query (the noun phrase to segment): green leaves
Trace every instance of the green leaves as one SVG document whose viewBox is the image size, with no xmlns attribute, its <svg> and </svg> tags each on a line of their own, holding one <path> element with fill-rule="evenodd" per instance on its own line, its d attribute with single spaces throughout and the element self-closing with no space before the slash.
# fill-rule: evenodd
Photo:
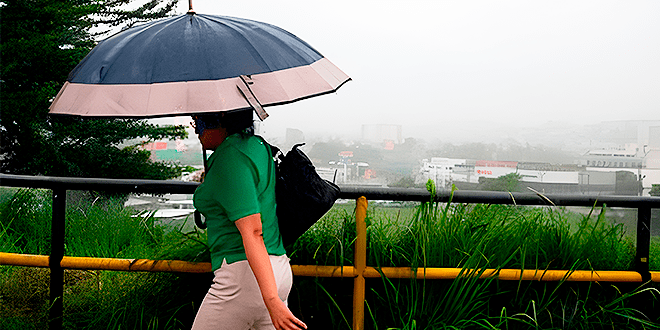
<svg viewBox="0 0 660 330">
<path fill-rule="evenodd" d="M 156 140 L 182 138 L 187 136 L 183 126 L 170 126 L 160 127 L 141 120 L 114 119 L 108 120 L 93 120 L 65 117 L 48 117 L 48 107 L 66 80 L 68 74 L 86 55 L 96 43 L 94 36 L 108 33 L 113 26 L 129 25 L 165 16 L 174 8 L 175 0 L 152 0 L 133 10 L 123 9 L 134 0 L 33 0 L 29 1 L 12 1 L 0 8 L 2 37 L 0 48 L 2 55 L 0 104 L 2 116 L 0 120 L 0 171 L 7 173 L 35 175 L 162 179 L 179 175 L 178 165 L 152 162 L 147 152 L 137 149 L 136 144 Z M 125 143 L 130 140 L 134 140 L 132 145 Z"/>
<path fill-rule="evenodd" d="M 514 192 L 519 191 L 519 184 L 521 177 L 518 173 L 510 173 L 494 179 L 490 178 L 480 177 L 479 180 L 479 189 L 482 190 L 493 191 L 497 191 Z"/>
<path fill-rule="evenodd" d="M 649 193 L 652 196 L 660 196 L 660 184 L 652 184 L 652 188 Z"/>
</svg>

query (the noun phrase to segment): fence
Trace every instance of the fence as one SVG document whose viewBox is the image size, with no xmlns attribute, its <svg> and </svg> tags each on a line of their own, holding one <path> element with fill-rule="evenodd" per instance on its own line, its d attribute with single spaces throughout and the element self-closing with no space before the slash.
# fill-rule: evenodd
<svg viewBox="0 0 660 330">
<path fill-rule="evenodd" d="M 66 190 L 86 190 L 127 193 L 154 193 L 193 194 L 198 184 L 193 182 L 168 181 L 38 177 L 0 174 L 0 186 L 52 189 L 53 196 L 50 256 L 41 256 L 0 253 L 0 265 L 12 265 L 50 268 L 50 297 L 52 306 L 50 310 L 50 329 L 61 329 L 63 309 L 62 299 L 64 269 L 88 269 L 130 271 L 205 272 L 211 271 L 210 263 L 192 263 L 181 261 L 65 257 L 64 253 Z M 660 197 L 616 196 L 571 196 L 479 191 L 440 191 L 434 199 L 439 202 L 570 206 L 600 206 L 634 208 L 638 209 L 637 240 L 635 263 L 636 271 L 608 271 L 518 270 L 514 269 L 486 270 L 482 277 L 496 276 L 499 280 L 584 281 L 638 282 L 660 282 L 660 272 L 649 272 L 651 208 L 660 208 Z M 429 201 L 428 191 L 421 189 L 386 188 L 371 188 L 342 186 L 340 198 L 356 199 L 356 234 L 354 266 L 327 266 L 291 265 L 294 276 L 343 277 L 354 278 L 353 307 L 353 329 L 364 329 L 365 278 L 377 278 L 383 276 L 398 278 L 452 279 L 459 275 L 460 269 L 448 268 L 427 268 L 414 270 L 408 267 L 392 267 L 374 268 L 366 265 L 366 226 L 365 222 L 368 200 Z"/>
</svg>

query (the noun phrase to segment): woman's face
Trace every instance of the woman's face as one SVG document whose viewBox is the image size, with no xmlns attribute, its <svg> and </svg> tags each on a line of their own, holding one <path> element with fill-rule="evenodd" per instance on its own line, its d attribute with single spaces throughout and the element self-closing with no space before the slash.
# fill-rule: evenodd
<svg viewBox="0 0 660 330">
<path fill-rule="evenodd" d="M 198 137 L 203 147 L 208 150 L 214 150 L 227 138 L 227 132 L 224 128 L 220 127 L 219 128 L 205 129 L 198 135 Z"/>
</svg>

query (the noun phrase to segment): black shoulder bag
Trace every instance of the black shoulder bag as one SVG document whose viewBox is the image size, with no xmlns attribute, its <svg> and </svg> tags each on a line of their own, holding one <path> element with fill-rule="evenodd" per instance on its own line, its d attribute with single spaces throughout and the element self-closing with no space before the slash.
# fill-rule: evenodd
<svg viewBox="0 0 660 330">
<path fill-rule="evenodd" d="M 278 217 L 279 227 L 285 247 L 292 244 L 326 213 L 332 207 L 339 196 L 340 190 L 337 185 L 320 177 L 311 161 L 299 148 L 302 144 L 297 144 L 285 155 L 276 147 L 264 141 L 270 148 L 275 162 L 276 178 L 276 199 L 277 205 L 276 212 Z"/>
</svg>

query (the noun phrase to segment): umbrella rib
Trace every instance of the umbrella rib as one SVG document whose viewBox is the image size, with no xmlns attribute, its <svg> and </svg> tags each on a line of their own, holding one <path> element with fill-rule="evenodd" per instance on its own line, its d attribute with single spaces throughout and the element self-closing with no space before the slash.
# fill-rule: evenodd
<svg viewBox="0 0 660 330">
<path fill-rule="evenodd" d="M 275 71 L 266 61 L 251 41 L 246 36 L 241 30 L 236 27 L 241 26 L 236 24 L 233 28 L 231 25 L 226 23 L 229 22 L 234 23 L 233 18 L 229 17 L 224 17 L 228 22 L 224 22 L 216 19 L 212 16 L 200 15 L 196 15 L 198 16 L 228 27 L 232 29 L 231 31 L 241 38 L 249 47 L 251 49 L 250 54 L 256 61 L 261 63 L 262 67 L 268 68 L 268 71 L 262 72 L 255 72 L 249 74 L 255 74 L 264 73 L 270 71 Z"/>
</svg>

